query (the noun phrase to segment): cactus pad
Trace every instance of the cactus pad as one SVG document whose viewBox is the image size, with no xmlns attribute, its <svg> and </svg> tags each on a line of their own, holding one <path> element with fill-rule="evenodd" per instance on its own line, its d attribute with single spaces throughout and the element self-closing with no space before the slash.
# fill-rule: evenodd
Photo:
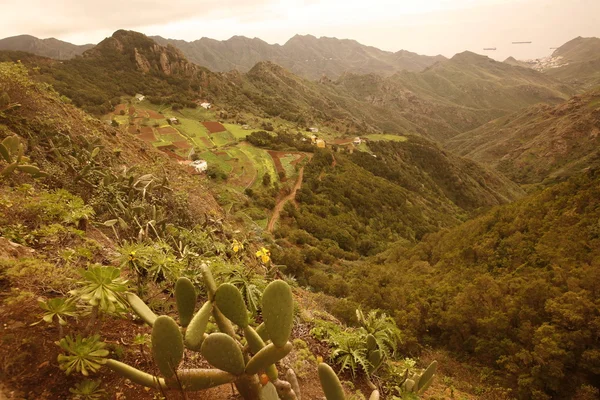
<svg viewBox="0 0 600 400">
<path fill-rule="evenodd" d="M 331 367 L 325 363 L 321 363 L 318 367 L 318 371 L 319 377 L 325 396 L 327 400 L 345 400 L 345 395 L 341 384 L 337 376 Z"/>
<path fill-rule="evenodd" d="M 156 320 L 153 326 L 152 335 L 152 351 L 154 359 L 160 371 L 167 379 L 174 375 L 177 368 L 183 357 L 184 348 L 182 335 L 178 326 L 173 319 L 167 316 L 159 316 Z"/>
<path fill-rule="evenodd" d="M 202 390 L 233 382 L 237 377 L 227 372 L 215 369 L 189 369 L 187 370 L 182 370 L 178 371 L 177 378 L 184 390 L 191 391 L 195 391 Z"/>
<path fill-rule="evenodd" d="M 262 370 L 266 370 L 270 366 L 283 358 L 290 353 L 293 347 L 291 343 L 287 342 L 283 347 L 278 347 L 273 344 L 269 344 L 262 349 L 251 358 L 246 367 L 246 374 L 255 374 Z"/>
<path fill-rule="evenodd" d="M 197 298 L 197 295 L 193 284 L 187 277 L 182 277 L 177 280 L 175 287 L 175 295 L 178 313 L 181 326 L 187 327 L 193 317 Z"/>
<path fill-rule="evenodd" d="M 201 348 L 201 352 L 205 359 L 213 366 L 237 376 L 242 375 L 244 372 L 245 367 L 243 355 L 240 348 L 233 338 L 226 334 L 222 333 L 212 333 L 203 342 Z"/>
<path fill-rule="evenodd" d="M 233 284 L 225 283 L 220 285 L 215 294 L 215 299 L 217 306 L 224 316 L 243 329 L 248 326 L 248 312 L 241 293 Z"/>
<path fill-rule="evenodd" d="M 262 388 L 260 392 L 260 396 L 259 400 L 279 400 L 279 395 L 278 397 L 277 391 L 275 387 L 272 383 L 269 382 Z"/>
<path fill-rule="evenodd" d="M 129 304 L 136 314 L 145 322 L 149 325 L 153 326 L 157 317 L 155 313 L 136 295 L 132 293 L 126 293 L 126 299 Z"/>
<path fill-rule="evenodd" d="M 366 342 L 368 351 L 370 352 L 376 350 L 378 346 L 377 347 L 377 342 L 375 337 L 371 334 L 370 333 L 367 337 Z"/>
<path fill-rule="evenodd" d="M 266 288 L 263 294 L 262 301 L 262 306 L 264 322 L 269 336 L 274 345 L 278 347 L 282 347 L 286 345 L 291 333 L 293 322 L 293 314 L 294 310 L 292 293 L 288 284 L 281 280 L 277 280 L 270 283 Z"/>
<path fill-rule="evenodd" d="M 162 389 L 167 389 L 164 378 L 159 378 L 150 374 L 146 373 L 128 365 L 112 359 L 108 359 L 104 365 L 124 377 L 135 383 L 148 387 L 158 389 L 162 387 Z"/>
<path fill-rule="evenodd" d="M 191 321 L 186 331 L 185 338 L 185 345 L 190 349 L 196 351 L 200 351 L 202 343 L 204 339 L 204 335 L 212 309 L 212 303 L 207 301 L 196 314 Z"/>
</svg>

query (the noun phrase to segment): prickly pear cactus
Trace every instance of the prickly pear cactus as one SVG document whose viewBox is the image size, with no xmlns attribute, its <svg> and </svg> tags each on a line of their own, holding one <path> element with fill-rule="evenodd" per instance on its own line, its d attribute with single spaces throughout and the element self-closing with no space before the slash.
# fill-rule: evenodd
<svg viewBox="0 0 600 400">
<path fill-rule="evenodd" d="M 160 371 L 166 379 L 174 376 L 178 366 L 183 358 L 184 345 L 182 335 L 178 326 L 173 319 L 167 316 L 160 316 L 155 320 L 152 331 L 152 353 L 155 361 Z"/>
<path fill-rule="evenodd" d="M 288 283 L 278 280 L 270 283 L 266 288 L 262 297 L 262 307 L 264 323 L 270 339 L 275 346 L 282 347 L 286 344 L 290 336 L 293 325 L 293 314 L 294 310 L 292 293 Z"/>
<path fill-rule="evenodd" d="M 193 317 L 197 299 L 197 295 L 193 284 L 187 277 L 182 277 L 177 280 L 175 287 L 175 294 L 177 309 L 179 314 L 179 318 L 181 326 L 186 327 L 188 326 Z"/>
<path fill-rule="evenodd" d="M 299 400 L 299 387 L 292 369 L 285 375 L 293 382 L 288 382 L 279 378 L 276 363 L 292 351 L 292 344 L 288 342 L 293 324 L 293 298 L 289 286 L 284 281 L 275 281 L 268 285 L 263 295 L 263 323 L 256 330 L 250 326 L 249 314 L 241 294 L 237 288 L 227 283 L 217 286 L 208 267 L 202 264 L 201 269 L 209 300 L 195 313 L 196 293 L 190 280 L 183 278 L 177 281 L 175 292 L 181 328 L 168 316 L 156 316 L 140 298 L 133 294 L 127 294 L 126 298 L 131 307 L 152 328 L 152 353 L 162 377 L 155 376 L 114 360 L 110 360 L 105 364 L 116 372 L 138 384 L 157 389 L 175 389 L 187 391 L 196 391 L 233 382 L 243 399 L 283 400 Z M 189 350 L 199 352 L 214 369 L 177 369 L 183 357 L 184 347 Z M 205 334 L 211 317 L 222 332 Z M 244 333 L 245 344 L 233 327 L 232 322 Z M 260 384 L 259 374 L 265 377 L 266 383 Z"/>
</svg>

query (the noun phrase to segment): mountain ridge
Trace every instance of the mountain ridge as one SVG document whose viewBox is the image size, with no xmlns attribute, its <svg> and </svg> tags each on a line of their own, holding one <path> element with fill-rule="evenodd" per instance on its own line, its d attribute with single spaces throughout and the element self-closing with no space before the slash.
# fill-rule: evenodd
<svg viewBox="0 0 600 400">
<path fill-rule="evenodd" d="M 0 39 L 0 50 L 23 51 L 35 54 L 41 56 L 61 60 L 67 60 L 80 55 L 87 50 L 95 46 L 91 44 L 81 45 L 76 45 L 53 38 L 40 39 L 31 35 L 19 35 Z"/>
</svg>

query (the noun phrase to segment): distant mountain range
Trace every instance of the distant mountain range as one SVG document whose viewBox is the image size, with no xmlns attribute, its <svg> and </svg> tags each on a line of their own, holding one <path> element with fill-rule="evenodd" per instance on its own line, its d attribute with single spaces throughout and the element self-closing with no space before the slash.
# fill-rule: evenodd
<svg viewBox="0 0 600 400">
<path fill-rule="evenodd" d="M 9 37 L 4 39 L 0 39 L 0 50 L 22 51 L 45 57 L 61 60 L 68 60 L 95 46 L 93 44 L 81 45 L 76 45 L 53 38 L 43 39 L 39 39 L 30 35 L 18 35 L 20 36 Z"/>
<path fill-rule="evenodd" d="M 347 72 L 362 74 L 375 73 L 388 76 L 403 70 L 419 71 L 447 58 L 440 56 L 425 56 L 403 50 L 394 53 L 363 45 L 353 40 L 340 39 L 324 37 L 318 38 L 311 35 L 295 35 L 283 45 L 271 45 L 258 38 L 251 39 L 238 35 L 224 41 L 204 38 L 191 42 L 181 40 L 165 39 L 159 36 L 152 37 L 156 42 L 165 46 L 169 44 L 179 48 L 191 62 L 204 66 L 214 71 L 224 72 L 236 69 L 242 72 L 248 71 L 259 61 L 271 61 L 284 67 L 295 74 L 308 79 L 318 79 L 325 75 L 330 78 L 336 78 Z"/>
<path fill-rule="evenodd" d="M 171 45 L 161 46 L 149 37 L 136 32 L 120 30 L 78 58 L 42 68 L 40 78 L 54 85 L 57 90 L 73 100 L 77 105 L 97 114 L 107 113 L 119 96 L 143 93 L 159 102 L 185 102 L 200 98 L 211 101 L 235 115 L 240 112 L 261 116 L 279 117 L 303 126 L 314 124 L 328 125 L 340 133 L 381 132 L 404 134 L 416 134 L 443 142 L 463 132 L 470 131 L 491 120 L 540 102 L 559 104 L 575 93 L 570 87 L 537 71 L 513 67 L 470 52 L 461 53 L 450 59 L 442 60 L 420 72 L 402 71 L 386 78 L 376 74 L 345 73 L 336 80 L 321 79 L 317 82 L 301 78 L 277 64 L 266 61 L 259 62 L 245 74 L 240 72 L 216 73 L 188 61 L 182 51 Z M 35 66 L 46 65 L 47 61 L 29 61 Z"/>
</svg>

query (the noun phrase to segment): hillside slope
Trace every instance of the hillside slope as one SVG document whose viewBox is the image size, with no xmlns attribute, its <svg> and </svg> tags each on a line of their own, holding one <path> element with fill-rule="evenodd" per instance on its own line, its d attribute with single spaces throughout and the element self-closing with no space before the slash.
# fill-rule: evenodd
<svg viewBox="0 0 600 400">
<path fill-rule="evenodd" d="M 566 99 L 574 92 L 571 88 L 534 70 L 511 66 L 470 52 L 458 54 L 449 60 L 437 63 L 421 72 L 402 72 L 388 78 L 373 76 L 344 75 L 336 84 L 351 93 L 355 98 L 402 116 L 421 128 L 418 132 L 442 142 L 457 134 L 474 128 L 490 120 L 527 106 L 540 102 L 557 103 Z"/>
<path fill-rule="evenodd" d="M 499 170 L 515 181 L 524 184 L 541 182 L 548 178 L 552 179 L 572 175 L 598 162 L 598 146 L 600 142 L 600 91 L 596 90 L 575 97 L 559 106 L 538 105 L 488 123 L 472 131 L 456 136 L 446 144 L 449 149 Z"/>
<path fill-rule="evenodd" d="M 380 50 L 374 47 L 363 45 L 353 40 L 343 40 L 325 37 L 317 38 L 311 35 L 295 35 L 283 45 L 271 45 L 257 38 L 252 39 L 241 36 L 236 36 L 224 41 L 205 38 L 190 42 L 163 38 L 159 36 L 152 37 L 156 42 L 165 46 L 169 44 L 179 48 L 190 61 L 218 72 L 225 72 L 235 69 L 241 72 L 247 72 L 257 63 L 263 61 L 271 61 L 306 79 L 315 80 L 325 76 L 335 79 L 345 72 L 350 72 L 360 74 L 375 73 L 383 75 L 389 75 L 402 70 L 419 71 L 437 62 L 446 59 L 442 56 L 425 56 L 403 50 L 394 53 Z"/>
<path fill-rule="evenodd" d="M 70 43 L 51 38 L 45 39 L 39 39 L 30 35 L 21 35 L 17 36 L 0 39 L 0 50 L 22 51 L 34 54 L 39 56 L 51 58 L 59 60 L 67 60 L 82 54 L 87 50 L 95 46 L 91 44 L 83 45 L 74 45 Z"/>
<path fill-rule="evenodd" d="M 589 38 L 578 37 L 568 42 L 554 51 L 551 57 L 559 59 L 559 67 L 547 69 L 543 72 L 547 75 L 583 89 L 588 89 L 600 84 L 600 38 L 593 37 Z"/>
<path fill-rule="evenodd" d="M 343 259 L 353 260 L 363 256 L 380 253 L 397 241 L 417 242 L 429 233 L 457 225 L 475 213 L 493 206 L 513 201 L 523 196 L 523 191 L 515 184 L 502 176 L 475 163 L 446 152 L 430 141 L 416 136 L 408 136 L 404 142 L 369 142 L 369 152 L 355 151 L 351 154 L 318 151 L 304 170 L 304 181 L 296 197 L 298 207 L 285 207 L 279 227 L 274 235 L 281 238 L 282 253 L 274 253 L 277 260 L 285 264 L 305 282 L 310 282 L 310 275 L 305 269 L 318 270 L 320 263 L 332 265 Z M 307 265 L 298 264 L 297 257 L 311 261 Z M 286 252 L 296 244 L 300 249 Z"/>
</svg>

